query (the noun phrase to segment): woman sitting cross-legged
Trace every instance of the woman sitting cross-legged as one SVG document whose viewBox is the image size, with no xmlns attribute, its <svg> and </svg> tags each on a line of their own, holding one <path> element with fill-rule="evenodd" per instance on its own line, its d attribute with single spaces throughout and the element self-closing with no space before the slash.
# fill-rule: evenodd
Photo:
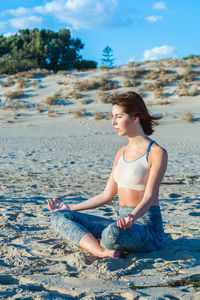
<svg viewBox="0 0 200 300">
<path fill-rule="evenodd" d="M 154 132 L 153 126 L 158 124 L 159 117 L 152 116 L 148 111 L 142 98 L 134 92 L 129 92 L 115 97 L 112 102 L 112 112 L 113 116 L 112 123 L 119 136 L 127 136 L 129 142 L 117 152 L 114 162 L 113 168 L 104 191 L 96 196 L 77 204 L 69 205 L 63 203 L 57 199 L 47 200 L 49 208 L 52 212 L 51 219 L 53 226 L 63 237 L 92 254 L 99 257 L 118 257 L 120 252 L 126 251 L 135 252 L 142 252 L 153 251 L 161 249 L 164 235 L 161 212 L 159 205 L 159 188 L 167 167 L 167 151 L 148 137 Z M 80 211 L 97 208 L 111 202 L 117 193 L 118 194 L 119 206 L 119 216 L 118 220 L 91 215 Z"/>
</svg>

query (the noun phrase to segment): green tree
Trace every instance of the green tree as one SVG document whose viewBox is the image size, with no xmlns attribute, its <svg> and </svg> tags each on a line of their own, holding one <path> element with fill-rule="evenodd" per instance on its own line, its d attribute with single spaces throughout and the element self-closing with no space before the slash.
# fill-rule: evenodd
<svg viewBox="0 0 200 300">
<path fill-rule="evenodd" d="M 2 35 L 0 37 L 0 73 L 13 73 L 24 70 L 27 70 L 34 67 L 44 68 L 56 71 L 61 70 L 73 69 L 78 63 L 80 64 L 82 60 L 82 56 L 80 54 L 80 50 L 83 49 L 84 45 L 79 38 L 71 38 L 71 34 L 69 30 L 65 29 L 62 29 L 57 32 L 44 29 L 40 31 L 36 28 L 32 30 L 27 29 L 19 30 L 18 33 L 7 38 Z M 85 60 L 83 64 L 87 65 Z"/>
<path fill-rule="evenodd" d="M 101 61 L 103 66 L 110 68 L 112 68 L 113 64 L 115 60 L 115 58 L 113 56 L 113 50 L 108 46 L 106 46 L 103 51 L 102 54 L 103 57 L 102 57 Z"/>
</svg>

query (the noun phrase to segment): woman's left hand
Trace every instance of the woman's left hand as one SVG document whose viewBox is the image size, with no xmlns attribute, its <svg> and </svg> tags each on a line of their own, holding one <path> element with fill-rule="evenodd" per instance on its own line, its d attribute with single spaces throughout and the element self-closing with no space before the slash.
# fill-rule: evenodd
<svg viewBox="0 0 200 300">
<path fill-rule="evenodd" d="M 129 217 L 123 218 L 117 221 L 117 227 L 122 229 L 126 229 L 131 228 L 133 223 L 132 219 L 128 216 Z"/>
<path fill-rule="evenodd" d="M 65 204 L 56 198 L 53 198 L 51 202 L 51 200 L 47 200 L 48 206 L 52 213 L 53 212 L 54 212 L 58 210 L 70 210 L 70 207 L 66 204 Z M 55 206 L 55 204 L 56 202 L 58 206 Z"/>
</svg>

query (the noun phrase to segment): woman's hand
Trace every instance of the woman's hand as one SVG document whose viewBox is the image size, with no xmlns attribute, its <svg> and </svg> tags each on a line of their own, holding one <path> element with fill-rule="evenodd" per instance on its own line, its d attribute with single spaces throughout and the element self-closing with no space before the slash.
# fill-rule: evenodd
<svg viewBox="0 0 200 300">
<path fill-rule="evenodd" d="M 52 201 L 48 200 L 47 199 L 48 206 L 51 212 L 54 212 L 58 210 L 70 210 L 70 207 L 66 204 L 65 204 L 59 200 L 55 198 L 53 198 Z M 59 204 L 55 206 L 54 204 L 57 203 Z"/>
<path fill-rule="evenodd" d="M 132 227 L 133 221 L 131 217 L 127 216 L 126 218 L 123 218 L 117 221 L 117 227 L 123 229 L 127 229 Z"/>
</svg>

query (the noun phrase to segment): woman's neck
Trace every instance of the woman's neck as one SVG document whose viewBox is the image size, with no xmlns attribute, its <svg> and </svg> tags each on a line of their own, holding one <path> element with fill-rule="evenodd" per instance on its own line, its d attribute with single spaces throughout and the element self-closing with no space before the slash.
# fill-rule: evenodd
<svg viewBox="0 0 200 300">
<path fill-rule="evenodd" d="M 147 140 L 149 143 L 150 139 L 150 138 L 144 134 L 142 135 L 137 135 L 130 137 L 129 138 L 129 145 L 134 148 L 140 146 L 144 144 L 146 144 Z"/>
</svg>

